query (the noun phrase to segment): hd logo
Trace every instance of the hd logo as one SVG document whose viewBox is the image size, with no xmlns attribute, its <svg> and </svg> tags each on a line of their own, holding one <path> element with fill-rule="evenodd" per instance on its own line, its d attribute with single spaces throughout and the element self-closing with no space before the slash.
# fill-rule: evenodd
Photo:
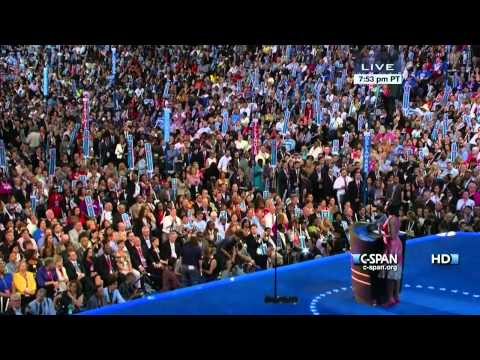
<svg viewBox="0 0 480 360">
<path fill-rule="evenodd" d="M 458 265 L 459 263 L 459 254 L 455 254 L 454 253 L 450 254 L 432 254 L 431 257 L 431 263 L 433 264 L 448 265 Z"/>
</svg>

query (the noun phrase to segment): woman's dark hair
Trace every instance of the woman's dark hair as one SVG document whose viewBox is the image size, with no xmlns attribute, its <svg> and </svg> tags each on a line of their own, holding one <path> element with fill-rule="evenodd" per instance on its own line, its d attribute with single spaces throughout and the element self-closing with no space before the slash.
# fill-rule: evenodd
<svg viewBox="0 0 480 360">
<path fill-rule="evenodd" d="M 389 205 L 387 208 L 387 213 L 388 215 L 399 216 L 399 207 L 391 204 L 390 204 Z"/>
<path fill-rule="evenodd" d="M 105 285 L 108 286 L 109 286 L 115 283 L 118 279 L 117 280 L 117 275 L 113 274 L 110 275 L 109 274 L 105 280 Z"/>
<path fill-rule="evenodd" d="M 82 286 L 80 281 L 77 280 L 73 280 L 69 282 L 69 287 L 72 284 L 76 284 L 77 286 L 77 293 L 75 295 L 81 294 L 82 292 Z"/>
</svg>

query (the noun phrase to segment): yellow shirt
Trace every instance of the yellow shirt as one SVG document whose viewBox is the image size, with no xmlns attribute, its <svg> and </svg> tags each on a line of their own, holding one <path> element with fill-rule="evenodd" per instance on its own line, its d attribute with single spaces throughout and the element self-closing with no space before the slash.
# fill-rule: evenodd
<svg viewBox="0 0 480 360">
<path fill-rule="evenodd" d="M 25 289 L 27 289 L 28 288 L 30 295 L 34 295 L 37 287 L 35 279 L 32 272 L 27 271 L 26 274 L 26 279 L 18 272 L 14 273 L 13 276 L 13 286 L 16 292 L 21 293 L 19 294 L 24 295 Z"/>
</svg>

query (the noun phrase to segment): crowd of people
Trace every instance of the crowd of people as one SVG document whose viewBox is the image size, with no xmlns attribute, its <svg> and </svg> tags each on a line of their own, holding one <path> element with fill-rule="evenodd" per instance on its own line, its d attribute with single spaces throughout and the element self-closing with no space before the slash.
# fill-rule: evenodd
<svg viewBox="0 0 480 360">
<path fill-rule="evenodd" d="M 0 140 L 0 230 L 0 314 L 71 314 L 133 299 L 153 291 L 163 291 L 349 251 L 349 226 L 358 221 L 381 222 L 390 207 L 398 209 L 402 231 L 413 237 L 449 231 L 480 231 L 480 73 L 478 47 L 467 45 L 349 46 L 86 46 L 0 46 Z M 376 56 L 399 59 L 403 81 L 401 85 L 372 86 L 353 84 L 355 61 Z M 371 151 L 367 174 L 363 173 L 363 139 L 366 130 L 371 132 Z M 406 110 L 402 103 L 405 84 L 412 90 Z M 45 91 L 45 75 L 49 85 Z"/>
</svg>

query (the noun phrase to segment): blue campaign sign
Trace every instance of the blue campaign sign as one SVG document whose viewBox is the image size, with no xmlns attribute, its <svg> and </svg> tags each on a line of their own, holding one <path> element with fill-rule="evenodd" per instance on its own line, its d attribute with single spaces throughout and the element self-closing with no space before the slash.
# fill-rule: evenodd
<svg viewBox="0 0 480 360">
<path fill-rule="evenodd" d="M 89 156 L 90 144 L 90 131 L 87 129 L 84 130 L 83 141 L 83 155 L 86 160 Z"/>
<path fill-rule="evenodd" d="M 272 167 L 276 167 L 277 165 L 277 144 L 276 140 L 272 140 L 271 145 L 271 165 Z"/>
<path fill-rule="evenodd" d="M 6 156 L 5 145 L 3 140 L 0 140 L 0 167 L 5 168 L 6 166 Z"/>
<path fill-rule="evenodd" d="M 170 129 L 171 125 L 170 122 L 171 110 L 167 108 L 165 108 L 164 111 L 163 121 L 164 133 L 164 143 L 165 145 L 169 143 L 170 137 Z"/>
<path fill-rule="evenodd" d="M 146 159 L 147 167 L 147 171 L 149 175 L 153 174 L 153 161 L 151 145 L 150 143 L 145 143 L 144 147 L 145 149 Z"/>
<path fill-rule="evenodd" d="M 364 147 L 363 152 L 364 150 L 363 165 L 363 173 L 368 174 L 370 158 L 371 135 L 369 131 L 364 133 Z"/>
<path fill-rule="evenodd" d="M 127 139 L 127 152 L 128 150 L 127 157 L 128 167 L 130 170 L 134 169 L 134 154 L 133 147 L 134 149 L 133 142 L 133 138 L 132 134 L 128 134 Z"/>
<path fill-rule="evenodd" d="M 49 163 L 48 172 L 49 176 L 53 176 L 55 175 L 56 165 L 56 148 L 51 148 L 49 154 Z"/>
<path fill-rule="evenodd" d="M 339 141 L 338 139 L 334 139 L 332 143 L 332 154 L 334 155 L 338 155 L 339 153 Z"/>
<path fill-rule="evenodd" d="M 49 87 L 49 71 L 48 66 L 45 66 L 43 70 L 43 93 L 44 97 L 48 97 Z"/>
<path fill-rule="evenodd" d="M 91 197 L 92 196 L 86 196 L 85 199 L 85 203 L 87 210 L 87 215 L 90 217 L 95 217 L 95 211 L 94 213 L 93 203 Z"/>
<path fill-rule="evenodd" d="M 228 129 L 228 111 L 224 111 L 222 114 L 223 119 L 222 122 L 222 129 L 221 131 L 224 136 L 227 133 Z"/>
</svg>

